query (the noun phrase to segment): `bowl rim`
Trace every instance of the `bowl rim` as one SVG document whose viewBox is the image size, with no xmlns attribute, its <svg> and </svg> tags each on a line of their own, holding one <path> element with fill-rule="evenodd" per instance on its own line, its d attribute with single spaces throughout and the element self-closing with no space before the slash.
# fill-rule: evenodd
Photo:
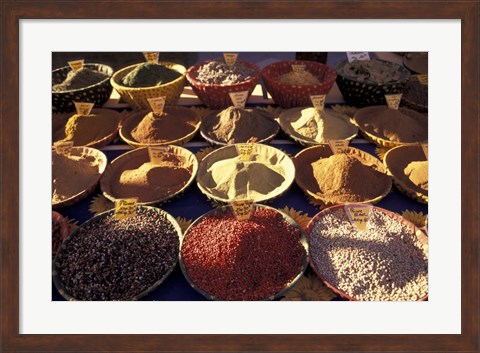
<svg viewBox="0 0 480 353">
<path fill-rule="evenodd" d="M 114 71 L 112 67 L 108 65 L 104 64 L 96 63 L 85 63 L 83 67 L 94 66 L 106 67 L 110 71 L 104 79 L 96 83 L 82 88 L 69 90 L 59 91 L 53 91 L 52 89 L 52 94 L 55 95 L 59 95 L 68 93 L 79 92 L 90 89 L 92 88 L 106 83 L 109 82 L 114 73 Z M 52 70 L 52 74 L 57 72 L 67 70 L 65 69 L 71 70 L 70 66 L 66 66 Z"/>
<path fill-rule="evenodd" d="M 222 88 L 220 87 L 233 88 L 240 87 L 244 85 L 252 84 L 254 82 L 258 82 L 261 77 L 261 71 L 259 67 L 254 63 L 242 60 L 237 60 L 236 63 L 241 63 L 255 70 L 251 78 L 237 83 L 231 84 L 216 84 L 204 83 L 196 79 L 196 75 L 194 76 L 193 72 L 197 73 L 200 67 L 207 64 L 218 60 L 210 59 L 212 60 L 204 60 L 203 62 L 190 66 L 186 72 L 186 77 L 189 82 L 192 86 L 198 87 L 211 88 Z"/>
<path fill-rule="evenodd" d="M 302 265 L 299 273 L 281 290 L 279 292 L 264 298 L 257 299 L 256 301 L 264 301 L 277 299 L 281 297 L 296 285 L 305 272 L 309 262 L 309 250 L 305 232 L 292 217 L 278 209 L 264 204 L 254 203 L 253 206 L 255 210 L 262 208 L 274 210 L 282 216 L 285 221 L 300 231 L 301 235 L 299 242 L 304 250 L 304 255 L 302 261 Z M 223 205 L 207 212 L 203 214 L 193 221 L 183 234 L 181 238 L 179 254 L 179 264 L 182 272 L 185 278 L 192 288 L 209 300 L 225 300 L 223 299 L 214 297 L 195 285 L 188 275 L 183 259 L 182 253 L 183 243 L 185 238 L 194 227 L 206 217 L 218 213 L 226 213 L 231 209 L 231 205 Z"/>
<path fill-rule="evenodd" d="M 66 246 L 66 245 L 72 238 L 78 234 L 81 229 L 93 222 L 107 217 L 115 211 L 113 208 L 90 218 L 73 231 L 70 234 L 64 241 L 58 250 L 56 255 L 52 263 L 52 279 L 57 290 L 62 297 L 69 301 L 79 301 L 79 299 L 75 298 L 65 291 L 63 284 L 58 273 L 57 258 L 62 251 Z M 137 205 L 137 209 L 140 208 L 154 211 L 159 214 L 163 214 L 165 217 L 173 226 L 179 239 L 179 247 L 175 262 L 167 272 L 158 280 L 154 284 L 130 299 L 126 299 L 123 301 L 136 301 L 157 289 L 169 276 L 173 271 L 177 265 L 178 261 L 182 237 L 182 231 L 180 226 L 176 220 L 171 214 L 160 208 L 149 206 Z"/>
<path fill-rule="evenodd" d="M 161 199 L 143 202 L 138 202 L 137 205 L 144 206 L 159 204 L 178 196 L 187 190 L 195 180 L 198 170 L 199 163 L 194 153 L 183 147 L 175 145 L 165 145 L 170 151 L 174 150 L 174 154 L 184 153 L 192 162 L 191 166 L 192 168 L 192 172 L 186 184 L 179 190 L 173 194 Z M 145 150 L 148 155 L 148 147 L 142 147 L 126 152 L 112 160 L 106 169 L 100 180 L 100 189 L 103 195 L 109 200 L 114 202 L 116 198 L 105 190 L 107 187 L 107 183 L 112 176 L 115 166 L 115 164 L 124 159 L 138 157 L 137 154 L 140 156 Z"/>
<path fill-rule="evenodd" d="M 413 223 L 400 215 L 394 212 L 371 204 L 372 208 L 391 217 L 408 226 L 413 228 L 416 238 L 423 244 L 427 246 L 427 253 L 428 251 L 428 235 Z M 347 205 L 350 206 L 365 206 L 365 204 L 353 203 L 334 205 L 322 210 L 312 217 L 308 224 L 305 233 L 310 250 L 310 243 L 311 233 L 314 227 L 320 218 L 338 209 L 343 208 Z M 310 253 L 309 254 L 309 265 L 320 280 L 337 295 L 350 301 L 358 301 L 360 300 L 347 294 L 336 287 L 326 280 L 317 268 Z M 428 293 L 424 296 L 419 298 L 417 301 L 424 301 L 428 300 Z"/>
<path fill-rule="evenodd" d="M 167 61 L 158 61 L 157 65 L 158 64 L 165 66 L 178 72 L 181 74 L 178 78 L 164 84 L 154 86 L 142 87 L 131 87 L 122 85 L 119 81 L 119 75 L 122 78 L 136 67 L 143 64 L 148 62 L 142 62 L 124 67 L 114 72 L 110 79 L 112 87 L 116 89 L 119 94 L 121 94 L 120 91 L 137 91 L 135 92 L 143 91 L 151 89 L 156 89 L 165 87 L 171 85 L 179 84 L 183 81 L 185 77 L 186 69 L 182 64 L 175 63 Z"/>
</svg>

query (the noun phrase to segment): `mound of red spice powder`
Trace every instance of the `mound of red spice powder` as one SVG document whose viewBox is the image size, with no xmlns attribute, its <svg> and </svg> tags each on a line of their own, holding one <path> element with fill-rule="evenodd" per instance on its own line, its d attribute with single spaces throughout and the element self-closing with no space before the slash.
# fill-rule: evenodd
<svg viewBox="0 0 480 353">
<path fill-rule="evenodd" d="M 300 230 L 288 223 L 277 210 L 265 208 L 257 208 L 248 220 L 237 220 L 231 210 L 225 212 L 221 211 L 208 215 L 190 229 L 183 241 L 181 252 L 184 268 L 189 279 L 197 287 L 216 299 L 225 300 L 255 300 L 266 299 L 276 294 L 286 287 L 302 270 L 303 261 L 306 255 L 305 250 L 300 241 L 302 235 Z"/>
</svg>

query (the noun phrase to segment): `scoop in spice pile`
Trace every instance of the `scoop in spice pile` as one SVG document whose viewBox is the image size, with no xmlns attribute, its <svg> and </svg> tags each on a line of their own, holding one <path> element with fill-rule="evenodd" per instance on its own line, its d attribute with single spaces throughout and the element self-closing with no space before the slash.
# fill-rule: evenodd
<svg viewBox="0 0 480 353">
<path fill-rule="evenodd" d="M 265 207 L 256 207 L 248 220 L 237 220 L 228 206 L 221 210 L 217 210 L 203 217 L 193 225 L 185 236 L 182 244 L 181 255 L 182 270 L 191 283 L 198 288 L 211 299 L 230 300 L 258 300 L 270 298 L 287 288 L 305 269 L 306 252 L 301 242 L 302 232 L 296 227 L 287 222 L 279 211 Z"/>
<path fill-rule="evenodd" d="M 371 210 L 366 231 L 359 231 L 349 220 L 343 207 L 333 207 L 323 212 L 311 227 L 308 238 L 311 264 L 319 276 L 346 295 L 351 299 L 367 301 L 415 301 L 425 298 L 428 293 L 428 254 L 426 237 L 421 231 L 417 231 L 398 216 L 375 207 Z"/>
<path fill-rule="evenodd" d="M 122 79 L 122 85 L 129 87 L 151 87 L 165 84 L 173 81 L 178 78 L 182 76 L 182 74 L 175 70 L 169 68 L 161 64 L 149 63 L 143 63 L 137 66 Z"/>
<path fill-rule="evenodd" d="M 64 81 L 58 84 L 52 85 L 52 92 L 59 92 L 79 89 L 87 87 L 95 84 L 100 82 L 109 77 L 109 75 L 99 71 L 84 67 L 76 71 L 69 71 Z"/>
<path fill-rule="evenodd" d="M 54 260 L 54 270 L 58 273 L 54 280 L 58 290 L 63 289 L 67 295 L 77 300 L 94 301 L 109 301 L 132 300 L 137 299 L 144 291 L 152 289 L 159 284 L 173 269 L 177 261 L 179 250 L 179 234 L 180 230 L 171 216 L 162 211 L 151 208 L 137 207 L 136 216 L 116 221 L 113 210 L 109 212 L 91 220 L 83 225 L 65 241 L 65 249 L 61 249 Z"/>
<path fill-rule="evenodd" d="M 202 135 L 215 142 L 225 144 L 230 144 L 247 142 L 252 138 L 256 138 L 257 142 L 261 142 L 269 138 L 273 138 L 280 128 L 271 114 L 264 110 L 254 109 L 244 109 L 236 108 L 232 106 L 219 112 L 217 111 L 210 114 L 202 120 L 201 129 Z"/>
<path fill-rule="evenodd" d="M 328 143 L 329 140 L 339 140 L 352 138 L 357 134 L 358 130 L 350 121 L 348 117 L 331 109 L 326 109 L 321 112 L 312 107 L 300 107 L 286 110 L 279 115 L 279 122 L 285 132 L 293 138 L 305 143 L 320 144 Z"/>
</svg>

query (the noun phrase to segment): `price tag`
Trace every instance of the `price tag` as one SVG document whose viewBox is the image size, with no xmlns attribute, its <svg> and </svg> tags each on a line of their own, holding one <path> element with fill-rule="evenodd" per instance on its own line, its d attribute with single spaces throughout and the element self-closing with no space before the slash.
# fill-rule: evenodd
<svg viewBox="0 0 480 353">
<path fill-rule="evenodd" d="M 244 109 L 247 101 L 249 91 L 241 91 L 239 92 L 230 92 L 229 94 L 233 104 L 235 108 Z"/>
<path fill-rule="evenodd" d="M 425 155 L 427 160 L 428 160 L 428 144 L 421 144 L 422 149 Z"/>
<path fill-rule="evenodd" d="M 291 67 L 292 67 L 292 71 L 295 72 L 301 72 L 305 71 L 305 65 L 301 64 L 292 64 Z"/>
<path fill-rule="evenodd" d="M 229 66 L 233 66 L 236 62 L 238 55 L 237 53 L 225 53 L 223 54 L 225 63 Z"/>
<path fill-rule="evenodd" d="M 372 207 L 372 205 L 365 204 L 367 205 L 345 205 L 344 208 L 347 215 L 350 221 L 353 225 L 357 227 L 357 229 L 361 231 L 366 231 Z"/>
<path fill-rule="evenodd" d="M 162 115 L 164 109 L 166 98 L 166 96 L 160 96 L 162 97 L 152 98 L 147 98 L 147 102 L 148 101 L 153 112 L 158 115 Z"/>
<path fill-rule="evenodd" d="M 349 140 L 328 140 L 328 144 L 329 144 L 332 151 L 335 154 L 343 153 L 348 149 L 349 145 Z"/>
<path fill-rule="evenodd" d="M 310 98 L 314 108 L 318 111 L 323 111 L 324 109 L 325 101 L 326 99 L 326 95 L 310 95 Z"/>
<path fill-rule="evenodd" d="M 70 67 L 74 72 L 79 70 L 83 68 L 84 64 L 84 60 L 82 59 L 83 60 L 69 61 L 68 63 Z"/>
<path fill-rule="evenodd" d="M 59 141 L 54 143 L 55 151 L 59 154 L 68 155 L 66 156 L 70 155 L 71 150 L 74 144 L 74 142 L 72 141 Z"/>
<path fill-rule="evenodd" d="M 82 115 L 90 115 L 91 112 L 94 106 L 94 103 L 82 102 L 74 102 L 77 114 Z"/>
<path fill-rule="evenodd" d="M 169 147 L 167 146 L 149 146 L 148 149 L 149 156 L 150 158 L 150 162 L 154 164 L 161 164 L 164 160 L 163 156 L 167 153 L 169 153 Z"/>
<path fill-rule="evenodd" d="M 420 75 L 416 75 L 417 80 L 423 85 L 428 85 L 428 75 L 424 74 Z"/>
<path fill-rule="evenodd" d="M 235 144 L 237 152 L 240 157 L 242 161 L 248 161 L 252 158 L 251 157 L 255 150 L 255 144 L 251 143 L 247 143 L 243 144 Z"/>
<path fill-rule="evenodd" d="M 253 201 L 255 201 L 251 199 L 247 199 L 245 200 L 235 200 L 231 202 L 231 206 L 235 214 L 237 220 L 242 220 L 249 219 L 251 214 L 253 210 Z"/>
<path fill-rule="evenodd" d="M 147 62 L 156 64 L 158 63 L 159 53 L 157 52 L 145 52 L 143 53 Z"/>
<path fill-rule="evenodd" d="M 116 199 L 115 202 L 115 219 L 118 220 L 134 217 L 136 214 L 136 210 L 138 198 L 126 198 L 124 199 Z"/>
<path fill-rule="evenodd" d="M 362 61 L 369 60 L 370 60 L 370 58 L 368 52 L 347 52 L 347 54 L 348 62 L 350 63 L 356 60 Z"/>
<path fill-rule="evenodd" d="M 398 108 L 399 108 L 402 95 L 403 94 L 392 94 L 388 95 L 385 95 L 386 102 L 389 109 L 393 109 L 398 110 Z"/>
</svg>

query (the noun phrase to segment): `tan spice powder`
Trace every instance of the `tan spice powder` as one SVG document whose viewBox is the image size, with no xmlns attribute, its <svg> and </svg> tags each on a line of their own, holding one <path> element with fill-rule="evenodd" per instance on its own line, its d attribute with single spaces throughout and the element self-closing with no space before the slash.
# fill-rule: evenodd
<svg viewBox="0 0 480 353">
<path fill-rule="evenodd" d="M 314 75 L 309 72 L 304 70 L 305 71 L 292 71 L 288 73 L 280 75 L 276 80 L 278 83 L 290 85 L 313 85 L 320 84 L 320 82 Z"/>
<path fill-rule="evenodd" d="M 414 161 L 409 163 L 405 169 L 404 168 L 404 173 L 413 184 L 424 191 L 428 191 L 428 161 Z"/>
<path fill-rule="evenodd" d="M 93 114 L 87 115 L 75 114 L 69 118 L 65 126 L 65 129 L 59 134 L 55 134 L 54 139 L 65 141 L 73 141 L 75 146 L 85 146 L 91 143 L 102 139 L 114 132 L 118 124 L 118 121 L 110 116 Z"/>
</svg>

